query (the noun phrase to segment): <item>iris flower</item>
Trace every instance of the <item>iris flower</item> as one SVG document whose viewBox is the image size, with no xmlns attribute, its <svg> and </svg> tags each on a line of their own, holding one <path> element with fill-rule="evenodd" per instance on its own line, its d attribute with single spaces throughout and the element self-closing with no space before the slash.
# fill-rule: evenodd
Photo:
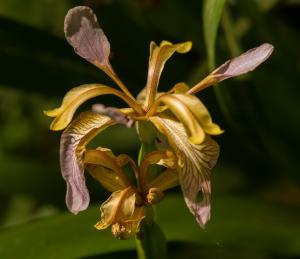
<svg viewBox="0 0 300 259">
<path fill-rule="evenodd" d="M 222 134 L 222 129 L 214 122 L 205 106 L 195 95 L 207 87 L 229 78 L 244 74 L 253 70 L 270 56 L 273 50 L 273 46 L 266 43 L 224 63 L 193 87 L 189 87 L 184 83 L 178 83 L 167 92 L 163 93 L 158 93 L 158 85 L 162 71 L 167 60 L 175 53 L 186 53 L 191 49 L 192 43 L 188 42 L 173 44 L 167 41 L 162 41 L 159 46 L 155 42 L 150 42 L 150 52 L 148 74 L 146 85 L 137 98 L 133 96 L 115 72 L 110 63 L 110 44 L 99 24 L 95 15 L 89 7 L 80 6 L 69 10 L 66 16 L 64 29 L 66 38 L 77 54 L 99 68 L 111 78 L 120 89 L 116 89 L 102 84 L 88 84 L 75 87 L 66 94 L 60 107 L 49 111 L 45 111 L 46 116 L 55 117 L 50 127 L 53 130 L 64 130 L 61 137 L 60 160 L 62 175 L 67 184 L 66 203 L 69 210 L 75 214 L 87 208 L 89 203 L 89 195 L 85 182 L 84 172 L 85 168 L 107 189 L 112 192 L 111 196 L 101 207 L 101 221 L 95 226 L 100 229 L 105 228 L 111 225 L 117 236 L 127 237 L 132 235 L 145 215 L 144 208 L 149 204 L 159 202 L 165 190 L 180 184 L 186 204 L 190 211 L 195 217 L 200 226 L 204 227 L 210 216 L 210 201 L 211 189 L 210 174 L 217 161 L 219 153 L 219 146 L 210 136 Z M 150 124 L 155 130 L 157 142 L 157 150 L 146 154 L 138 168 L 128 155 L 114 156 L 110 150 L 99 148 L 95 150 L 86 150 L 86 145 L 99 133 L 110 126 L 120 123 L 130 127 L 133 122 L 139 124 L 141 130 L 143 125 Z M 73 120 L 74 113 L 80 105 L 89 99 L 106 94 L 112 94 L 122 99 L 129 107 L 121 109 L 100 107 L 96 105 L 92 110 L 80 114 L 77 118 Z M 122 168 L 126 164 L 130 164 L 137 179 L 136 187 L 129 181 Z M 165 168 L 154 180 L 149 177 L 150 172 L 149 167 L 153 164 L 159 164 Z M 138 134 L 146 134 L 139 130 Z"/>
</svg>

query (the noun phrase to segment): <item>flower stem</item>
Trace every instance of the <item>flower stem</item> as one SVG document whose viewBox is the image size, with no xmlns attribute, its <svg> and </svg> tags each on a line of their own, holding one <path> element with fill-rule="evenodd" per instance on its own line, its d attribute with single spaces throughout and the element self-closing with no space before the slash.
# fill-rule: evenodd
<svg viewBox="0 0 300 259">
<path fill-rule="evenodd" d="M 151 205 L 146 208 L 146 216 L 142 223 L 140 231 L 136 239 L 136 243 L 138 259 L 166 259 L 167 256 L 166 241 L 165 237 L 160 227 L 155 221 L 155 215 L 154 209 Z M 155 140 L 157 131 L 151 123 L 147 122 L 139 122 L 138 128 L 140 139 L 142 143 L 139 154 L 138 161 L 140 167 L 141 162 L 146 154 L 151 152 L 155 150 Z M 156 169 L 152 168 L 154 170 Z"/>
<path fill-rule="evenodd" d="M 138 259 L 166 259 L 167 257 L 166 244 L 166 240 L 164 235 L 161 229 L 158 224 L 154 220 L 154 213 L 153 209 L 150 205 L 148 208 L 147 206 L 146 218 L 144 221 L 140 231 L 140 237 L 136 239 Z"/>
</svg>

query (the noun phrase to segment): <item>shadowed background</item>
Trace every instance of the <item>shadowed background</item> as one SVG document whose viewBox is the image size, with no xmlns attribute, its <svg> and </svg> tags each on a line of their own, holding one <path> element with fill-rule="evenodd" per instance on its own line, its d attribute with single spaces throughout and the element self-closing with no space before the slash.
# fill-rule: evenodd
<svg viewBox="0 0 300 259">
<path fill-rule="evenodd" d="M 158 207 L 158 218 L 169 242 L 169 258 L 180 258 L 184 255 L 193 258 L 296 258 L 300 255 L 300 163 L 299 159 L 300 97 L 299 83 L 300 55 L 299 13 L 300 1 L 259 0 L 239 1 L 226 1 L 222 16 L 212 16 L 213 10 L 203 8 L 203 1 L 189 0 L 98 0 L 82 1 L 60 0 L 0 0 L 0 205 L 0 258 L 95 258 L 134 258 L 134 241 L 120 241 L 113 239 L 108 231 L 98 232 L 92 227 L 99 217 L 98 207 L 109 195 L 94 181 L 88 177 L 87 181 L 93 204 L 87 211 L 77 216 L 67 213 L 64 202 L 65 185 L 60 175 L 58 156 L 60 132 L 49 132 L 50 119 L 43 115 L 42 111 L 59 105 L 65 93 L 73 87 L 86 83 L 101 83 L 114 85 L 102 72 L 76 55 L 64 38 L 63 31 L 64 16 L 69 8 L 78 5 L 88 5 L 94 9 L 100 23 L 110 42 L 113 54 L 111 61 L 117 73 L 135 96 L 144 87 L 146 80 L 150 40 L 168 40 L 172 42 L 193 41 L 193 49 L 189 54 L 176 55 L 166 64 L 159 86 L 160 92 L 169 89 L 177 82 L 184 81 L 191 85 L 201 80 L 208 72 L 213 61 L 208 59 L 206 53 L 212 42 L 203 30 L 212 28 L 219 17 L 220 22 L 215 44 L 215 64 L 218 65 L 248 49 L 267 41 L 276 47 L 270 59 L 249 75 L 227 81 L 201 92 L 198 96 L 206 104 L 214 119 L 226 132 L 215 138 L 221 146 L 220 160 L 212 176 L 212 218 L 204 231 L 199 228 L 183 203 L 179 188 L 170 192 Z M 92 145 L 112 148 L 116 154 L 125 153 L 137 157 L 139 143 L 134 129 L 115 126 L 99 136 Z M 86 110 L 95 102 L 117 107 L 125 105 L 115 98 L 107 96 L 96 98 L 82 106 L 79 110 Z M 223 1 L 205 1 L 205 4 Z"/>
</svg>

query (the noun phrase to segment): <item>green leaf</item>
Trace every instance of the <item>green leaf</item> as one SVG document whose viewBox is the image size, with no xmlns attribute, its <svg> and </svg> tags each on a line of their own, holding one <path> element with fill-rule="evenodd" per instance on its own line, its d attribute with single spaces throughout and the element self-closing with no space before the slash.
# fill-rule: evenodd
<svg viewBox="0 0 300 259">
<path fill-rule="evenodd" d="M 226 0 L 204 0 L 203 7 L 203 26 L 205 43 L 207 52 L 209 68 L 211 71 L 215 66 L 215 49 L 217 32 L 218 28 L 221 18 L 223 10 Z"/>
<path fill-rule="evenodd" d="M 189 212 L 181 196 L 168 194 L 166 199 L 157 206 L 158 222 L 165 233 L 168 241 L 191 241 L 198 244 L 198 250 L 202 249 L 203 245 L 217 249 L 234 247 L 246 250 L 264 250 L 274 254 L 294 256 L 300 254 L 300 229 L 299 222 L 300 212 L 297 207 L 270 203 L 255 199 L 232 197 L 220 197 L 212 200 L 212 218 L 205 231 L 201 230 L 193 217 Z M 58 216 L 2 230 L 0 234 L 0 258 L 73 258 L 133 249 L 135 245 L 133 240 L 121 241 L 113 238 L 109 231 L 96 231 L 92 226 L 97 220 L 99 216 L 99 206 L 95 206 L 76 216 L 65 213 Z"/>
</svg>

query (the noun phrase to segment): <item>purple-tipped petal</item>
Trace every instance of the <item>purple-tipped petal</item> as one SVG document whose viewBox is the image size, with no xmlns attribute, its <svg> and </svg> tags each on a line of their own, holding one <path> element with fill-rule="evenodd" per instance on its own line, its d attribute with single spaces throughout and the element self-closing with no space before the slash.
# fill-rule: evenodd
<svg viewBox="0 0 300 259">
<path fill-rule="evenodd" d="M 239 76 L 254 70 L 258 66 L 262 63 L 269 58 L 273 51 L 274 47 L 271 44 L 265 43 L 258 47 L 251 49 L 239 56 L 230 60 L 229 60 L 213 71 L 211 75 L 218 77 L 219 81 L 232 77 Z"/>
<path fill-rule="evenodd" d="M 150 120 L 153 122 L 160 132 L 166 136 L 170 145 L 175 151 L 179 160 L 178 164 L 180 168 L 179 174 L 181 187 L 182 189 L 185 201 L 190 211 L 195 217 L 200 227 L 204 228 L 205 225 L 210 218 L 210 197 L 211 193 L 210 176 L 211 171 L 217 161 L 219 153 L 219 147 L 216 142 L 212 140 L 208 135 L 200 145 L 192 144 L 189 140 L 183 125 L 179 122 L 168 118 L 151 117 Z M 198 194 L 202 194 L 201 200 L 199 200 Z"/>
<path fill-rule="evenodd" d="M 109 65 L 110 46 L 109 42 L 103 31 L 100 27 L 97 20 L 96 16 L 93 11 L 89 7 L 85 6 L 79 6 L 69 10 L 65 18 L 64 27 L 65 36 L 70 45 L 74 47 L 76 53 L 80 56 L 92 63 L 104 66 Z"/>
<path fill-rule="evenodd" d="M 60 162 L 62 175 L 67 184 L 66 203 L 67 206 L 70 211 L 75 214 L 87 208 L 89 204 L 89 194 L 85 183 L 84 168 L 82 157 L 85 146 L 95 135 L 112 123 L 111 119 L 91 112 L 84 112 L 68 126 L 61 136 L 60 151 Z"/>
</svg>

